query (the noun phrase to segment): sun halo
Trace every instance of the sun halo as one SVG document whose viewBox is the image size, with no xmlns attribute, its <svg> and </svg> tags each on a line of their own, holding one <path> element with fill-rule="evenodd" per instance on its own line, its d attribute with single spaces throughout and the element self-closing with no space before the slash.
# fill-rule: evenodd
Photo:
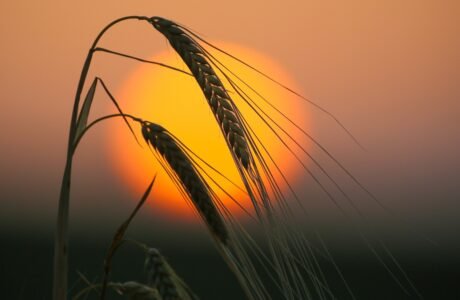
<svg viewBox="0 0 460 300">
<path fill-rule="evenodd" d="M 194 78 L 171 70 L 141 63 L 126 79 L 117 93 L 125 112 L 158 124 L 164 127 L 195 153 L 240 187 L 243 186 L 223 136 L 212 112 L 202 92 Z M 127 182 L 134 195 L 141 195 L 153 173 L 158 175 L 152 194 L 151 208 L 160 216 L 177 221 L 188 221 L 196 219 L 194 211 L 189 202 L 184 200 L 180 192 L 145 144 L 142 149 L 131 137 L 123 124 L 117 121 L 109 136 L 109 146 L 114 168 L 123 182 Z M 295 108 L 295 97 L 257 73 L 224 55 L 212 52 L 221 62 L 263 95 L 295 122 L 305 129 L 307 125 L 307 111 Z M 300 169 L 295 160 L 261 120 L 223 80 L 224 84 L 244 117 L 267 148 L 274 160 L 278 162 L 288 180 L 295 178 Z M 295 82 L 283 68 L 268 56 L 247 47 L 230 43 L 217 43 L 220 47 L 269 74 L 290 87 L 296 88 Z M 252 211 L 250 201 L 244 192 L 208 168 L 204 167 L 217 183 L 246 209 Z M 208 180 L 219 198 L 233 215 L 243 218 L 246 214 L 228 195 Z M 287 126 L 287 122 L 247 87 L 234 79 L 257 104 L 282 126 Z M 172 49 L 155 55 L 150 59 L 180 68 L 185 71 L 189 71 L 179 58 Z M 300 143 L 305 144 L 304 139 L 297 130 L 289 133 Z M 286 188 L 281 179 L 280 175 L 274 172 L 282 189 Z M 199 162 L 197 157 L 191 157 Z"/>
</svg>

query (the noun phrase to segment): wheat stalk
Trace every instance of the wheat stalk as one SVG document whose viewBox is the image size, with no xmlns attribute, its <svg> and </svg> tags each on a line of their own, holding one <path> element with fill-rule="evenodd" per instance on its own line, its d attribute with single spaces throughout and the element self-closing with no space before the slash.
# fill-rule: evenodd
<svg viewBox="0 0 460 300">
<path fill-rule="evenodd" d="M 169 174 L 181 190 L 185 192 L 192 202 L 212 234 L 216 241 L 216 245 L 221 254 L 232 271 L 237 278 L 248 299 L 256 299 L 255 295 L 261 294 L 261 287 L 256 274 L 254 274 L 253 266 L 246 260 L 238 245 L 234 244 L 230 238 L 229 229 L 221 216 L 221 214 L 214 204 L 213 199 L 213 191 L 206 183 L 185 151 L 180 145 L 180 141 L 176 141 L 172 134 L 162 127 L 156 124 L 136 119 L 142 126 L 142 134 L 147 143 L 151 145 L 163 158 L 169 166 L 162 166 L 168 171 L 169 167 L 173 172 Z M 259 297 L 257 299 L 263 299 Z"/>
<path fill-rule="evenodd" d="M 206 54 L 194 40 L 174 23 L 160 18 L 149 18 L 150 22 L 165 35 L 187 64 L 198 82 L 224 134 L 228 145 L 239 167 L 249 171 L 255 168 L 248 143 L 252 141 L 245 131 L 243 120 L 229 95 L 208 61 Z M 212 192 L 203 179 L 188 156 L 171 135 L 162 127 L 151 123 L 142 121 L 142 132 L 146 141 L 166 160 L 181 188 L 186 192 L 213 235 L 219 243 L 220 249 L 237 276 L 248 297 L 252 299 L 257 293 L 248 289 L 248 283 L 255 288 L 259 283 L 251 283 L 251 275 L 241 271 L 246 268 L 241 265 L 240 258 L 234 256 L 229 247 L 229 233 L 219 211 L 213 202 Z M 67 282 L 67 241 L 68 208 L 70 185 L 70 178 L 73 155 L 78 142 L 90 126 L 86 124 L 96 85 L 99 81 L 95 80 L 78 115 L 80 97 L 89 68 L 93 53 L 105 50 L 96 47 L 99 39 L 108 28 L 123 20 L 130 19 L 147 20 L 143 17 L 126 17 L 115 21 L 108 25 L 99 35 L 91 48 L 82 72 L 72 115 L 67 162 L 61 193 L 61 201 L 59 209 L 58 230 L 56 241 L 55 282 L 54 299 L 65 299 L 65 293 Z M 106 52 L 132 58 L 134 57 L 110 51 Z M 103 82 L 99 80 L 108 94 L 110 95 Z M 159 22 L 164 22 L 160 27 Z M 125 115 L 120 111 L 121 116 Z"/>
<path fill-rule="evenodd" d="M 273 216 L 271 200 L 252 155 L 264 166 L 265 163 L 253 139 L 247 131 L 244 119 L 241 115 L 212 66 L 212 57 L 185 31 L 178 24 L 160 17 L 154 17 L 149 20 L 155 28 L 166 37 L 171 45 L 180 56 L 188 67 L 198 83 L 204 94 L 226 139 L 230 151 L 239 162 L 238 169 L 257 214 L 265 229 L 270 251 L 276 266 L 275 271 L 279 277 L 288 299 L 293 289 L 290 283 L 292 278 L 296 278 L 296 270 L 286 272 L 285 268 L 291 269 L 291 264 L 288 257 L 282 247 L 278 244 L 280 240 L 278 226 Z M 215 67 L 225 75 L 220 68 Z M 250 172 L 245 174 L 244 170 Z"/>
<path fill-rule="evenodd" d="M 205 53 L 192 37 L 185 32 L 174 22 L 158 17 L 154 17 L 149 19 L 156 29 L 164 35 L 169 41 L 172 46 L 182 58 L 192 73 L 202 90 L 225 136 L 227 143 L 237 158 L 247 170 L 251 161 L 251 156 L 247 141 L 242 124 L 238 117 L 232 100 L 228 94 L 223 84 L 208 61 Z"/>
</svg>

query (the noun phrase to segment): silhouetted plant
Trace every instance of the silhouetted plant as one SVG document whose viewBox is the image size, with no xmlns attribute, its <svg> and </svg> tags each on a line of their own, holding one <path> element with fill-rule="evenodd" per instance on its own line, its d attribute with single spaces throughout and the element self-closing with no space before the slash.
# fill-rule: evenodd
<svg viewBox="0 0 460 300">
<path fill-rule="evenodd" d="M 61 190 L 56 231 L 53 299 L 58 300 L 67 297 L 69 200 L 73 156 L 82 138 L 88 130 L 98 123 L 111 118 L 122 118 L 135 138 L 142 136 L 178 188 L 192 204 L 207 227 L 219 252 L 237 278 L 248 299 L 270 299 L 275 291 L 285 299 L 337 299 L 328 284 L 317 257 L 332 265 L 341 278 L 351 298 L 355 297 L 338 267 L 326 247 L 319 249 L 311 244 L 300 229 L 291 222 L 295 217 L 295 210 L 304 210 L 301 197 L 297 195 L 271 155 L 269 146 L 262 143 L 232 97 L 237 97 L 249 106 L 260 119 L 268 131 L 273 133 L 278 140 L 337 207 L 343 211 L 336 198 L 326 187 L 325 183 L 310 169 L 294 151 L 294 147 L 306 155 L 322 174 L 350 204 L 359 214 L 360 212 L 350 197 L 324 166 L 266 111 L 259 106 L 257 100 L 267 103 L 273 111 L 306 137 L 342 172 L 371 198 L 380 203 L 331 153 L 307 132 L 271 103 L 268 97 L 264 96 L 223 64 L 210 52 L 209 48 L 228 56 L 289 92 L 294 94 L 329 116 L 356 142 L 348 130 L 328 111 L 245 62 L 206 41 L 189 29 L 174 22 L 158 17 L 128 16 L 113 21 L 99 33 L 89 51 L 78 83 L 70 125 L 67 158 Z M 217 196 L 215 188 L 223 189 L 204 168 L 203 164 L 220 176 L 229 181 L 226 177 L 199 157 L 177 137 L 159 124 L 124 113 L 117 101 L 101 78 L 95 78 L 90 86 L 82 103 L 81 98 L 93 56 L 96 51 L 120 56 L 155 65 L 193 76 L 200 87 L 222 133 L 244 186 L 244 190 L 251 201 L 254 214 L 243 208 L 255 226 L 263 232 L 262 238 L 255 236 L 236 219 Z M 107 255 L 102 284 L 86 282 L 89 286 L 75 297 L 78 298 L 93 290 L 99 290 L 103 300 L 106 289 L 110 288 L 132 299 L 197 299 L 188 286 L 178 277 L 158 250 L 146 248 L 148 280 L 145 284 L 136 282 L 114 283 L 109 280 L 112 256 L 125 240 L 124 235 L 131 221 L 146 200 L 153 185 L 153 180 L 136 208 L 115 234 Z M 190 73 L 165 64 L 98 47 L 99 39 L 114 25 L 127 20 L 136 20 L 147 22 L 165 36 L 189 69 Z M 89 124 L 89 117 L 97 86 L 102 87 L 117 109 L 119 113 L 100 117 Z M 418 293 L 397 262 L 392 269 L 376 255 L 381 263 L 408 294 L 408 286 Z M 295 204 L 288 202 L 286 193 L 280 187 L 281 182 L 288 186 L 288 193 L 296 200 Z M 280 174 L 282 182 L 276 181 L 274 173 Z M 255 94 L 256 99 L 250 96 L 247 90 Z M 268 286 L 274 286 L 277 291 L 270 290 Z M 232 201 L 239 202 L 231 194 Z M 133 126 L 139 126 L 140 130 L 135 130 Z"/>
</svg>

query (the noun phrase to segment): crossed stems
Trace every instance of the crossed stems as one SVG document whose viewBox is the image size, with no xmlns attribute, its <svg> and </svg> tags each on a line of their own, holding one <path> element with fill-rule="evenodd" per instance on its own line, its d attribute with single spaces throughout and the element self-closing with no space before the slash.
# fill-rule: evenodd
<svg viewBox="0 0 460 300">
<path fill-rule="evenodd" d="M 54 258 L 53 283 L 53 300 L 65 300 L 67 296 L 68 270 L 69 232 L 69 206 L 70 196 L 71 176 L 73 157 L 77 146 L 84 134 L 95 122 L 84 128 L 83 132 L 78 133 L 79 121 L 79 112 L 81 96 L 90 67 L 93 56 L 95 52 L 103 52 L 116 55 L 146 63 L 154 64 L 164 67 L 189 75 L 191 74 L 176 68 L 160 63 L 139 58 L 129 55 L 98 47 L 97 46 L 100 40 L 103 36 L 110 28 L 119 23 L 128 20 L 137 20 L 151 22 L 149 17 L 142 16 L 126 16 L 113 21 L 103 28 L 94 41 L 89 51 L 83 66 L 77 88 L 72 113 L 69 134 L 66 162 L 61 187 L 56 228 Z M 114 103 L 120 112 L 119 116 L 123 116 L 126 122 L 127 117 L 139 121 L 140 119 L 122 113 L 114 98 L 112 97 L 104 83 L 99 77 L 94 80 L 99 81 Z"/>
</svg>

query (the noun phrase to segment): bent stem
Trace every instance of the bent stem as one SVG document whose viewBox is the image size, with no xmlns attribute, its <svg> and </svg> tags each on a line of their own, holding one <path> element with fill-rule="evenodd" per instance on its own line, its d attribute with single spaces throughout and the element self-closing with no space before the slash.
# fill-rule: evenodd
<svg viewBox="0 0 460 300">
<path fill-rule="evenodd" d="M 99 41 L 106 31 L 116 24 L 126 20 L 148 20 L 148 17 L 138 16 L 127 16 L 115 20 L 106 26 L 99 34 L 94 41 L 85 60 L 77 88 L 72 114 L 70 126 L 66 162 L 61 186 L 60 197 L 58 207 L 58 211 L 55 240 L 54 260 L 53 281 L 53 300 L 62 300 L 66 299 L 68 275 L 68 256 L 69 238 L 68 234 L 69 230 L 69 207 L 72 165 L 73 155 L 75 151 L 75 140 L 76 136 L 78 111 L 82 92 L 90 66 L 93 54 Z"/>
</svg>

